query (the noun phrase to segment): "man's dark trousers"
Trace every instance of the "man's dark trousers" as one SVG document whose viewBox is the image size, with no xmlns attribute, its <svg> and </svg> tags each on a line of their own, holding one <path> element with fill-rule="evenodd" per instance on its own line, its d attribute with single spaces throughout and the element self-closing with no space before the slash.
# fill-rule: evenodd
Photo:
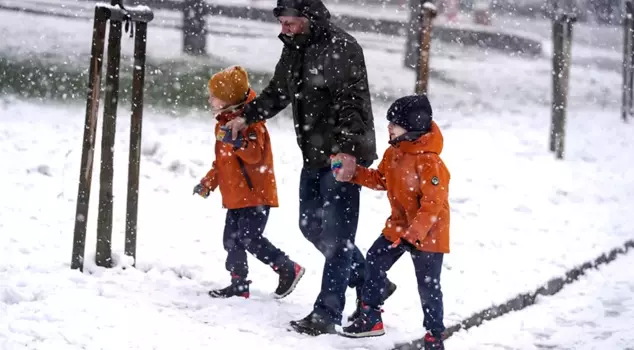
<svg viewBox="0 0 634 350">
<path fill-rule="evenodd" d="M 225 250 L 227 251 L 226 268 L 232 275 L 237 277 L 246 278 L 248 274 L 247 251 L 265 264 L 272 266 L 281 266 L 289 262 L 288 257 L 279 249 L 263 236 L 263 232 L 267 223 L 270 209 L 267 205 L 266 206 L 250 207 L 238 209 L 231 209 L 227 211 L 223 241 Z"/>
<path fill-rule="evenodd" d="M 340 325 L 345 302 L 345 293 L 348 286 L 353 288 L 363 285 L 363 275 L 365 268 L 364 256 L 354 244 L 358 224 L 361 187 L 352 183 L 336 181 L 330 168 L 314 169 L 304 167 L 301 172 L 300 185 L 300 228 L 303 234 L 325 257 L 325 262 L 320 293 L 314 305 L 314 312 L 323 317 L 328 321 Z"/>
</svg>

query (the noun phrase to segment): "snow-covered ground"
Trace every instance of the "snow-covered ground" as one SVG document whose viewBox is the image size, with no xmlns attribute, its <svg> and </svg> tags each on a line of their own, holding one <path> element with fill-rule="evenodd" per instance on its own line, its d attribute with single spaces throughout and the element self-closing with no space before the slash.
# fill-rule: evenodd
<svg viewBox="0 0 634 350">
<path fill-rule="evenodd" d="M 105 348 L 110 349 L 197 349 L 217 346 L 241 348 L 288 349 L 302 348 L 335 349 L 387 349 L 396 343 L 422 336 L 422 319 L 411 262 L 403 258 L 389 274 L 400 287 L 384 307 L 387 336 L 369 340 L 352 340 L 331 336 L 308 338 L 284 330 L 287 321 L 307 315 L 318 292 L 323 259 L 301 235 L 297 222 L 297 191 L 301 163 L 290 120 L 279 117 L 270 123 L 281 207 L 272 211 L 266 235 L 309 270 L 293 295 L 278 302 L 269 298 L 277 276 L 252 258 L 253 297 L 249 300 L 210 300 L 205 291 L 227 283 L 221 238 L 224 216 L 217 194 L 205 201 L 190 193 L 213 159 L 213 123 L 209 116 L 180 111 L 181 118 L 172 118 L 148 107 L 144 128 L 137 269 L 121 269 L 128 261 L 122 256 L 129 108 L 121 108 L 116 149 L 114 249 L 121 264 L 110 271 L 88 265 L 89 275 L 69 270 L 84 113 L 83 105 L 27 101 L 0 96 L 0 158 L 3 162 L 0 188 L 0 349 L 36 348 L 41 349 Z M 581 66 L 572 68 L 565 161 L 557 161 L 547 152 L 550 91 L 550 63 L 548 59 L 526 60 L 450 45 L 435 44 L 432 65 L 439 75 L 431 81 L 431 96 L 436 118 L 446 132 L 444 157 L 452 173 L 452 252 L 445 260 L 443 278 L 447 325 L 534 287 L 634 236 L 634 183 L 628 170 L 633 164 L 634 142 L 632 126 L 619 121 L 620 74 Z M 0 53 L 13 57 L 49 59 L 88 63 L 90 21 L 41 18 L 0 11 Z M 223 28 L 265 33 L 250 37 L 210 34 L 210 52 L 228 64 L 242 64 L 252 69 L 272 70 L 281 48 L 274 25 L 229 21 Z M 364 48 L 373 91 L 393 96 L 412 92 L 414 73 L 401 68 L 403 39 L 357 33 Z M 485 337 L 474 330 L 447 341 L 451 349 L 486 347 L 497 342 L 513 349 L 532 349 L 532 335 L 541 324 L 536 320 L 514 343 L 509 333 L 523 329 L 494 321 L 482 327 Z M 384 194 L 365 190 L 357 245 L 365 252 L 381 229 L 390 209 Z M 201 60 L 180 55 L 180 34 L 177 30 L 151 27 L 147 52 L 154 60 Z M 385 104 L 373 103 L 381 155 L 386 145 Z M 93 256 L 98 174 L 95 170 L 87 259 Z M 577 338 L 550 327 L 561 348 L 575 348 Z M 532 309 L 536 318 L 557 317 L 540 304 Z M 623 279 L 634 279 L 631 269 L 622 268 Z M 354 295 L 351 291 L 346 312 L 352 312 Z M 124 39 L 124 52 L 131 53 L 130 40 Z M 577 307 L 582 308 L 589 302 L 580 298 Z M 38 26 L 22 25 L 37 19 Z"/>
<path fill-rule="evenodd" d="M 330 336 L 307 338 L 287 332 L 283 327 L 289 320 L 306 315 L 317 293 L 323 260 L 297 229 L 298 152 L 289 121 L 281 117 L 270 123 L 282 207 L 273 211 L 266 235 L 309 269 L 295 293 L 280 302 L 266 296 L 275 288 L 275 274 L 252 259 L 253 298 L 249 300 L 211 300 L 204 291 L 227 283 L 221 239 L 224 216 L 217 195 L 206 201 L 191 195 L 191 189 L 212 161 L 213 124 L 208 116 L 191 115 L 176 119 L 148 112 L 144 128 L 137 270 L 116 268 L 108 271 L 88 264 L 89 275 L 69 270 L 69 266 L 83 118 L 83 106 L 65 106 L 49 103 L 33 104 L 8 98 L 2 104 L 0 142 L 4 173 L 0 188 L 0 317 L 0 345 L 10 349 L 26 344 L 39 349 L 95 347 L 109 348 L 201 348 L 220 343 L 245 348 L 253 342 L 266 349 L 295 349 L 297 344 L 322 349 L 385 349 L 398 342 L 422 336 L 421 315 L 411 264 L 403 258 L 389 274 L 399 286 L 396 296 L 385 304 L 386 337 L 356 341 Z M 567 161 L 557 162 L 546 150 L 547 121 L 528 114 L 511 113 L 473 118 L 440 110 L 436 118 L 444 127 L 447 142 L 444 156 L 452 173 L 452 252 L 445 260 L 443 278 L 448 326 L 472 313 L 526 291 L 573 266 L 632 237 L 634 226 L 631 219 L 634 185 L 626 173 L 634 147 L 631 128 L 620 123 L 617 116 L 593 109 L 570 117 Z M 125 185 L 128 118 L 120 118 L 116 147 L 114 250 L 122 262 Z M 384 193 L 364 191 L 358 244 L 364 252 L 379 233 L 389 209 Z M 385 106 L 375 105 L 379 140 L 386 140 L 384 116 Z M 94 235 L 97 196 L 94 190 L 89 229 Z M 95 243 L 92 235 L 87 243 L 87 260 L 93 256 Z M 380 142 L 382 152 L 387 143 Z"/>
<path fill-rule="evenodd" d="M 621 257 L 611 264 L 589 273 L 587 277 L 572 285 L 567 287 L 558 295 L 540 300 L 538 304 L 518 313 L 513 313 L 491 321 L 470 331 L 456 334 L 450 343 L 452 349 L 475 349 L 479 350 L 498 349 L 572 349 L 579 350 L 602 349 L 613 349 L 630 350 L 634 349 L 634 280 L 631 268 L 634 264 L 634 252 L 630 252 L 627 256 Z"/>
</svg>

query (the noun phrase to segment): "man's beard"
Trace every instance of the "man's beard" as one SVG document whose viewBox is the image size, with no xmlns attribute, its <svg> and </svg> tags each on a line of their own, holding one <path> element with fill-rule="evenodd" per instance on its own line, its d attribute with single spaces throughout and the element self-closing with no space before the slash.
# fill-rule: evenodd
<svg viewBox="0 0 634 350">
<path fill-rule="evenodd" d="M 285 33 L 283 34 L 286 39 L 285 41 L 295 46 L 300 47 L 304 47 L 310 39 L 311 33 L 310 29 L 309 29 L 305 31 L 307 32 L 301 33 Z"/>
</svg>

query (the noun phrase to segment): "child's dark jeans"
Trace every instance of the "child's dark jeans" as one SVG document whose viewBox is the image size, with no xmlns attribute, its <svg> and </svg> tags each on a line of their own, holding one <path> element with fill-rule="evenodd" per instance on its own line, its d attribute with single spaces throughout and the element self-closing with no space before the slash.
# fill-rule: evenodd
<svg viewBox="0 0 634 350">
<path fill-rule="evenodd" d="M 224 247 L 227 252 L 226 269 L 236 276 L 244 278 L 248 275 L 247 251 L 262 262 L 271 266 L 282 266 L 290 262 L 288 257 L 279 249 L 263 236 L 263 232 L 267 223 L 270 209 L 267 205 L 266 206 L 250 207 L 238 209 L 229 209 L 227 212 L 223 239 Z"/>
<path fill-rule="evenodd" d="M 424 314 L 424 326 L 434 337 L 440 337 L 445 330 L 443 322 L 443 297 L 440 284 L 440 276 L 444 254 L 419 251 L 414 247 L 405 243 L 394 247 L 391 242 L 381 235 L 367 252 L 365 268 L 365 281 L 362 293 L 362 301 L 367 305 L 374 308 L 379 308 L 383 301 L 386 284 L 386 273 L 405 252 L 409 251 L 415 268 L 419 294 Z"/>
</svg>

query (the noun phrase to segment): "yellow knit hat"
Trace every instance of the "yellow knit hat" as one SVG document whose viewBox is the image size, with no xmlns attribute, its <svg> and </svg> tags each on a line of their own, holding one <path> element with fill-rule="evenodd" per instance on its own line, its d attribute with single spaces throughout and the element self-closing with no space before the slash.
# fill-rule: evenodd
<svg viewBox="0 0 634 350">
<path fill-rule="evenodd" d="M 231 66 L 213 75 L 208 83 L 209 90 L 212 95 L 222 101 L 227 103 L 232 106 L 245 102 L 249 89 L 248 75 L 244 68 L 237 66 Z"/>
</svg>

